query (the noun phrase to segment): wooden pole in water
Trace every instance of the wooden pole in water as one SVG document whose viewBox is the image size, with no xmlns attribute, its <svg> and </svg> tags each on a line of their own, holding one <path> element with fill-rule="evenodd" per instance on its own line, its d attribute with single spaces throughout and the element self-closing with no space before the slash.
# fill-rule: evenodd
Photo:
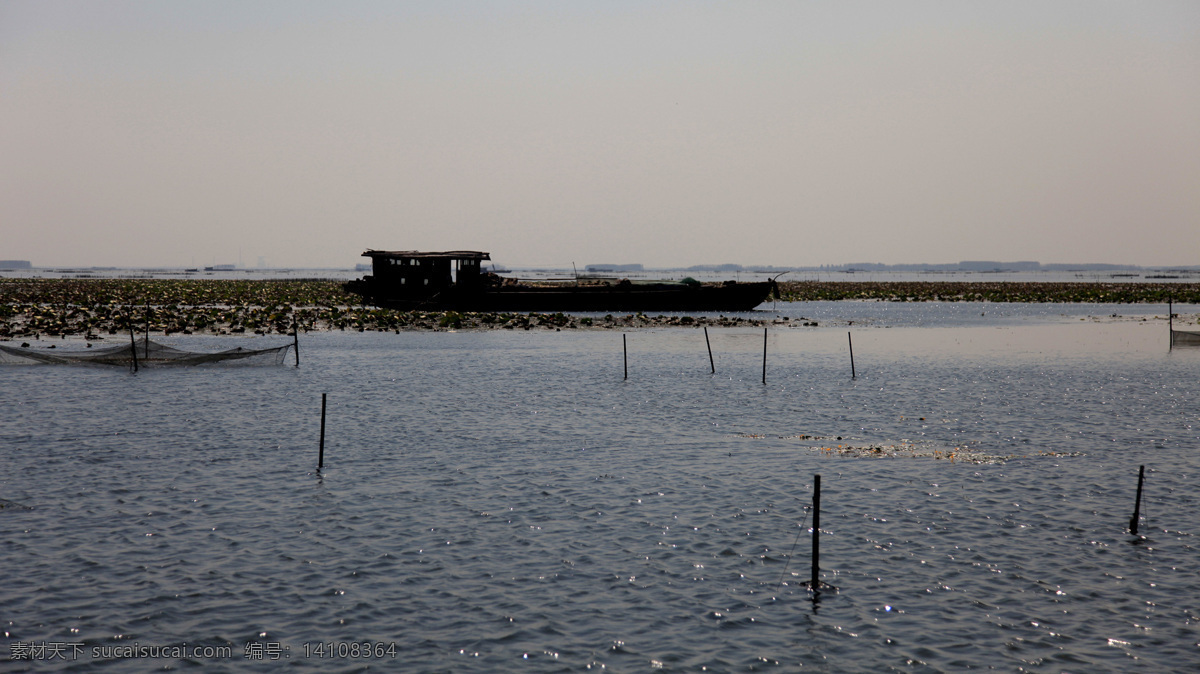
<svg viewBox="0 0 1200 674">
<path fill-rule="evenodd" d="M 766 376 L 767 354 L 767 335 L 768 329 L 764 327 L 764 350 L 763 354 L 762 375 L 762 382 L 765 386 L 766 382 Z"/>
<path fill-rule="evenodd" d="M 150 319 L 150 306 L 147 301 L 146 308 L 145 342 L 144 346 L 145 350 L 144 355 L 148 360 L 149 354 Z"/>
<path fill-rule="evenodd" d="M 295 366 L 298 367 L 299 365 L 298 342 L 298 332 L 297 321 L 295 315 L 293 315 L 293 335 L 294 341 L 293 348 L 294 346 Z"/>
<path fill-rule="evenodd" d="M 131 319 L 129 328 L 131 340 L 131 350 L 133 370 L 134 372 L 138 372 L 138 363 L 136 351 L 136 343 L 133 326 Z"/>
<path fill-rule="evenodd" d="M 628 378 L 627 338 L 627 334 L 623 334 L 623 349 L 624 371 L 624 379 L 627 380 Z"/>
<path fill-rule="evenodd" d="M 1172 297 L 1169 296 L 1168 303 L 1169 331 L 1169 350 L 1173 348 L 1174 337 L 1173 336 L 1173 310 Z"/>
<path fill-rule="evenodd" d="M 318 471 L 323 467 L 324 443 L 325 437 L 326 403 L 327 393 L 322 393 L 321 416 L 320 434 L 319 447 L 319 454 Z"/>
<path fill-rule="evenodd" d="M 1136 495 L 1134 512 L 1130 522 L 1131 534 L 1138 535 L 1138 525 L 1140 517 L 1140 503 L 1142 495 L 1144 475 L 1144 465 L 1139 467 L 1139 474 Z"/>
<path fill-rule="evenodd" d="M 715 363 L 713 359 L 709 337 L 707 331 L 707 327 L 704 327 L 704 331 L 706 342 L 706 346 L 708 350 L 708 353 L 710 360 L 711 373 L 715 374 Z"/>
<path fill-rule="evenodd" d="M 810 587 L 815 593 L 819 588 L 819 537 L 820 521 L 819 517 L 820 509 L 820 499 L 821 477 L 818 473 L 814 478 L 813 513 L 812 558 L 812 563 Z"/>
<path fill-rule="evenodd" d="M 852 379 L 856 378 L 853 353 L 852 338 L 851 334 L 848 330 L 848 335 L 849 349 L 850 359 L 852 370 Z"/>
</svg>

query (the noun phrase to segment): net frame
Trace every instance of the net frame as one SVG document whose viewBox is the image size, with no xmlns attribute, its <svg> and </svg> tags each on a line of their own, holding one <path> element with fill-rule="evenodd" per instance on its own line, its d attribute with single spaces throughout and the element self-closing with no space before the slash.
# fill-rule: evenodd
<svg viewBox="0 0 1200 674">
<path fill-rule="evenodd" d="M 1171 347 L 1188 346 L 1200 346 L 1200 332 L 1181 331 L 1172 329 L 1170 335 L 1170 343 Z"/>
<path fill-rule="evenodd" d="M 202 364 L 234 361 L 256 365 L 282 365 L 292 344 L 262 349 L 248 349 L 241 347 L 214 352 L 196 352 L 180 349 L 142 338 L 123 345 L 83 351 L 64 351 L 0 345 L 0 364 L 50 364 L 143 367 L 193 366 Z"/>
</svg>

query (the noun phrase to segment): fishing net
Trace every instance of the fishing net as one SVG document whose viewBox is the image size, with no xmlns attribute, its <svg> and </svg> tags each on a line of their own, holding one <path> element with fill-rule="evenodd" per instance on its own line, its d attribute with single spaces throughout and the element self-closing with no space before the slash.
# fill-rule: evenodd
<svg viewBox="0 0 1200 674">
<path fill-rule="evenodd" d="M 1196 332 L 1180 331 L 1171 329 L 1171 347 L 1182 346 L 1200 346 L 1200 332 Z"/>
<path fill-rule="evenodd" d="M 252 365 L 281 365 L 292 344 L 264 349 L 246 349 L 241 347 L 210 353 L 186 351 L 165 345 L 143 338 L 136 342 L 120 346 L 80 351 L 70 351 L 44 348 L 38 349 L 0 345 L 0 364 L 47 364 L 103 365 L 127 367 L 187 366 L 230 361 Z"/>
</svg>

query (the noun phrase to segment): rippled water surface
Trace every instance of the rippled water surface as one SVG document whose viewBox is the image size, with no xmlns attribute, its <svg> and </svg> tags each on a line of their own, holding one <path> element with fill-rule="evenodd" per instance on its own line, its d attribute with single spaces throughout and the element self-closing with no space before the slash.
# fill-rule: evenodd
<svg viewBox="0 0 1200 674">
<path fill-rule="evenodd" d="M 302 339 L 301 367 L 213 367 L 139 371 L 47 366 L 0 367 L 0 499 L 0 613 L 6 644 L 82 644 L 74 661 L 4 662 L 5 668 L 274 669 L 273 654 L 305 669 L 433 671 L 875 671 L 1193 671 L 1200 658 L 1197 567 L 1200 349 L 1167 351 L 1164 306 L 1141 309 L 1039 305 L 1008 312 L 983 304 L 905 306 L 862 303 L 784 305 L 774 312 L 819 323 L 769 329 L 766 385 L 762 384 L 762 329 L 709 328 L 716 372 L 712 375 L 703 331 L 689 328 L 630 331 L 627 381 L 619 332 L 317 333 Z M 820 579 L 838 588 L 814 599 L 808 590 L 812 490 L 815 474 L 822 475 Z M 231 657 L 118 660 L 112 647 L 147 646 L 230 647 Z M 383 658 L 317 656 L 317 644 L 396 644 Z M 1128 532 L 1139 465 L 1147 467 L 1140 537 Z M 324 471 L 316 471 L 322 393 L 328 393 Z M 229 339 L 189 337 L 172 343 L 215 350 Z M 852 322 L 856 377 L 851 379 L 846 325 Z"/>
</svg>

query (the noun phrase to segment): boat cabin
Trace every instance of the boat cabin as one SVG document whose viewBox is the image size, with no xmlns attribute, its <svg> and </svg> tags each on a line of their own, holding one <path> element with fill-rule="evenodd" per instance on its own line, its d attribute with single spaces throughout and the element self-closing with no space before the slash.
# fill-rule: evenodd
<svg viewBox="0 0 1200 674">
<path fill-rule="evenodd" d="M 415 251 L 384 251 L 368 250 L 362 254 L 372 259 L 372 283 L 376 294 L 399 299 L 432 298 L 453 288 L 456 293 L 472 293 L 481 291 L 483 286 L 481 262 L 490 259 L 489 253 L 476 251 L 423 252 Z"/>
</svg>

